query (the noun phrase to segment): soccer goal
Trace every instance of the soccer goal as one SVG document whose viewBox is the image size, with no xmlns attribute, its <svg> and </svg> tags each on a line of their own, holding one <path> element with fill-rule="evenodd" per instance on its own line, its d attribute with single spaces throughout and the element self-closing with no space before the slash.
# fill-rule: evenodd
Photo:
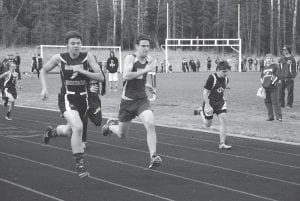
<svg viewBox="0 0 300 201">
<path fill-rule="evenodd" d="M 169 72 L 170 67 L 174 71 L 181 72 L 183 71 L 182 66 L 182 61 L 185 60 L 188 62 L 191 60 L 194 60 L 196 64 L 194 65 L 202 66 L 197 69 L 203 71 L 207 70 L 208 56 L 211 60 L 212 70 L 216 67 L 215 61 L 219 59 L 226 60 L 230 65 L 232 71 L 242 71 L 241 66 L 241 59 L 242 55 L 241 48 L 241 39 L 170 39 L 166 38 L 165 43 L 162 47 L 165 53 L 165 71 Z M 223 48 L 222 53 L 223 54 L 219 53 L 221 48 Z"/>
<path fill-rule="evenodd" d="M 121 47 L 119 46 L 82 46 L 81 48 L 83 52 L 84 51 L 92 53 L 95 57 L 98 63 L 102 64 L 102 68 L 105 72 L 106 70 L 106 64 L 107 60 L 110 56 L 110 52 L 113 51 L 115 52 L 115 57 L 117 57 L 119 62 L 119 72 L 122 73 L 122 60 Z M 56 54 L 62 53 L 67 51 L 67 47 L 63 45 L 40 45 L 36 47 L 36 52 L 38 55 L 39 53 L 42 58 L 44 63 L 45 63 L 50 60 L 51 57 Z"/>
</svg>

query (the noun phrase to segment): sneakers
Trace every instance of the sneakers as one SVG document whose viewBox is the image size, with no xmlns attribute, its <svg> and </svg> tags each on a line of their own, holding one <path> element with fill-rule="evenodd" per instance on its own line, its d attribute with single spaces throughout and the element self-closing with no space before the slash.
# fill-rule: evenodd
<svg viewBox="0 0 300 201">
<path fill-rule="evenodd" d="M 112 132 L 109 128 L 109 126 L 110 126 L 116 123 L 116 121 L 119 121 L 115 118 L 111 118 L 107 120 L 106 124 L 102 126 L 102 132 L 103 136 L 108 136 L 112 134 Z"/>
<path fill-rule="evenodd" d="M 53 129 L 51 126 L 48 126 L 44 134 L 43 139 L 44 143 L 47 144 L 48 144 L 51 137 L 52 137 Z"/>
<path fill-rule="evenodd" d="M 224 144 L 226 143 L 223 143 L 219 144 L 219 149 L 226 149 L 227 150 L 232 148 L 232 146 L 228 145 Z"/>
<path fill-rule="evenodd" d="M 76 164 L 76 170 L 78 174 L 79 178 L 84 178 L 89 176 L 89 172 L 87 172 L 85 168 L 83 163 L 83 159 L 82 159 L 77 163 Z"/>
<path fill-rule="evenodd" d="M 13 119 L 8 116 L 5 116 L 5 119 L 9 121 L 10 121 L 12 120 Z"/>
<path fill-rule="evenodd" d="M 161 165 L 162 161 L 161 157 L 157 155 L 153 155 L 151 158 L 149 167 L 147 168 L 151 169 L 155 169 L 159 167 Z"/>
</svg>

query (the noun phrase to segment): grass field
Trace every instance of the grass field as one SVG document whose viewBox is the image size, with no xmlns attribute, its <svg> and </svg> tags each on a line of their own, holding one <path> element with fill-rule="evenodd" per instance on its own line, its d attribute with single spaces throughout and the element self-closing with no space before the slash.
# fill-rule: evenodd
<svg viewBox="0 0 300 201">
<path fill-rule="evenodd" d="M 228 123 L 229 125 L 228 129 L 230 133 L 258 137 L 287 141 L 300 142 L 300 135 L 296 133 L 300 127 L 300 94 L 299 75 L 295 80 L 295 91 L 294 106 L 293 110 L 283 109 L 283 122 L 266 122 L 267 114 L 263 101 L 254 95 L 260 84 L 258 72 L 248 72 L 246 73 L 230 72 L 230 90 L 227 91 L 229 111 L 228 114 L 229 119 Z M 203 71 L 199 73 L 186 73 L 158 74 L 157 82 L 158 86 L 158 94 L 159 98 L 153 104 L 153 108 L 155 112 L 157 124 L 162 124 L 181 127 L 197 129 L 203 129 L 201 125 L 199 116 L 193 116 L 193 110 L 202 103 L 202 90 L 205 80 L 210 73 Z M 41 90 L 39 81 L 35 79 L 31 79 L 25 76 L 21 82 L 24 88 L 19 94 L 18 104 L 25 105 L 57 109 L 57 93 L 60 86 L 59 75 L 51 75 L 49 80 L 52 94 L 49 100 L 45 102 L 41 101 L 39 95 Z M 35 50 L 35 47 L 19 47 L 17 48 L 0 48 L 0 59 L 9 54 L 19 53 L 22 59 L 21 66 L 21 71 L 31 71 L 31 57 Z M 201 70 L 204 70 L 203 66 L 206 62 L 208 52 L 202 52 L 203 54 L 199 54 L 195 51 L 189 52 L 185 51 L 172 52 L 170 59 L 178 65 L 173 65 L 173 70 L 180 71 L 182 57 L 200 59 L 201 65 Z M 103 113 L 107 116 L 116 116 L 121 92 L 116 93 L 109 93 L 102 98 L 103 106 Z M 152 50 L 151 55 L 161 61 L 164 59 L 164 53 Z M 218 122 L 215 118 L 214 126 L 211 130 L 217 131 L 218 127 Z M 130 52 L 122 52 L 122 60 L 126 55 Z M 98 57 L 105 61 L 105 54 Z M 213 62 L 217 55 L 211 54 Z M 211 69 L 215 68 L 214 61 Z M 121 89 L 121 81 L 119 84 Z"/>
<path fill-rule="evenodd" d="M 230 88 L 227 92 L 228 102 L 228 132 L 234 134 L 293 142 L 300 142 L 299 127 L 300 129 L 300 90 L 299 86 L 300 80 L 299 75 L 295 80 L 295 90 L 294 105 L 293 110 L 283 109 L 283 122 L 276 121 L 272 122 L 265 121 L 267 114 L 263 101 L 255 95 L 257 90 L 260 85 L 259 77 L 259 73 L 255 72 L 242 73 L 232 72 L 229 73 L 230 81 Z M 199 116 L 193 116 L 193 110 L 202 104 L 202 89 L 209 72 L 201 72 L 199 73 L 160 73 L 157 75 L 158 95 L 157 99 L 152 105 L 155 115 L 156 124 L 161 124 L 192 129 L 203 129 Z M 16 104 L 46 108 L 57 109 L 57 93 L 60 87 L 60 79 L 58 74 L 52 74 L 48 76 L 50 97 L 47 101 L 41 101 L 40 96 L 41 87 L 39 80 L 25 77 L 19 82 L 24 87 L 19 92 L 19 98 Z M 117 116 L 119 102 L 120 100 L 121 92 L 120 90 L 116 93 L 107 93 L 102 99 L 102 109 L 104 116 L 108 117 Z M 214 117 L 214 126 L 209 130 L 218 131 L 218 122 L 217 117 Z M 121 87 L 121 82 L 119 82 L 119 90 Z"/>
</svg>

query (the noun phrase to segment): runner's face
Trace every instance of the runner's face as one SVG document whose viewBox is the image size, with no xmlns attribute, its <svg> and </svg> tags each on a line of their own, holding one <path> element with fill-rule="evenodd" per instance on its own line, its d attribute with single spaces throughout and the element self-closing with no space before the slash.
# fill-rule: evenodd
<svg viewBox="0 0 300 201">
<path fill-rule="evenodd" d="M 228 70 L 221 70 L 219 71 L 218 72 L 218 76 L 222 78 L 226 77 L 228 72 Z"/>
<path fill-rule="evenodd" d="M 71 55 L 78 55 L 81 49 L 82 44 L 81 39 L 77 38 L 70 38 L 68 41 L 67 47 L 69 52 L 70 52 Z"/>
<path fill-rule="evenodd" d="M 141 40 L 137 46 L 137 51 L 141 57 L 146 57 L 148 55 L 150 47 L 150 42 L 147 40 Z"/>
</svg>

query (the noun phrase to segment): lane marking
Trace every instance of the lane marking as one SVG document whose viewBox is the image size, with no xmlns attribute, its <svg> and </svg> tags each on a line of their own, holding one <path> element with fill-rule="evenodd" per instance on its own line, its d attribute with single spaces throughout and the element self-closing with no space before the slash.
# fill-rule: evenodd
<svg viewBox="0 0 300 201">
<path fill-rule="evenodd" d="M 239 147 L 253 149 L 257 150 L 266 151 L 277 153 L 278 153 L 300 157 L 300 154 L 298 154 L 287 152 L 283 152 L 269 149 L 265 149 L 253 147 L 245 146 L 235 145 L 235 147 Z M 199 141 L 205 141 L 215 143 L 214 141 L 210 140 L 208 140 L 197 138 L 183 137 L 185 136 L 172 135 L 164 133 L 160 133 L 160 135 L 164 135 L 178 138 L 193 139 L 193 140 L 195 139 Z M 49 122 L 38 121 L 34 120 L 24 119 L 20 119 L 20 120 L 32 122 L 39 124 L 43 124 L 47 126 L 49 125 Z M 137 131 L 141 131 L 141 129 L 131 128 L 133 130 Z M 100 131 L 91 130 L 91 132 L 95 132 L 97 133 Z M 18 127 L 21 128 L 27 129 L 29 128 L 23 127 Z M 55 119 L 59 119 L 57 118 L 52 118 Z M 37 131 L 35 132 L 39 132 L 41 131 Z M 187 146 L 186 148 L 188 148 Z"/>
<path fill-rule="evenodd" d="M 107 183 L 115 186 L 136 192 L 164 200 L 171 201 L 176 201 L 165 197 L 150 193 L 149 193 L 145 191 L 139 190 L 135 188 L 130 187 L 116 183 L 103 179 L 98 178 L 93 176 L 89 176 L 88 178 L 105 183 Z M 58 170 L 77 175 L 77 173 L 73 171 L 55 166 L 50 164 L 45 163 L 30 159 L 26 158 L 16 155 L 3 152 L 0 152 L 0 154 L 2 154 L 11 157 L 23 160 L 34 163 L 40 165 L 52 168 Z M 69 152 L 71 151 L 69 150 L 68 150 Z M 59 201 L 61 201 L 60 199 Z"/>
<path fill-rule="evenodd" d="M 65 201 L 61 199 L 50 195 L 39 191 L 33 189 L 20 184 L 15 183 L 11 181 L 4 179 L 0 177 L 0 181 L 5 182 L 3 183 L 7 183 L 9 184 L 23 189 L 34 193 L 40 195 L 41 195 L 48 198 L 58 201 Z"/>
<path fill-rule="evenodd" d="M 164 172 L 157 170 L 151 170 L 144 167 L 139 166 L 130 164 L 122 161 L 118 161 L 102 157 L 89 154 L 85 154 L 85 156 L 89 156 L 89 157 L 103 160 L 122 165 L 127 165 L 125 166 L 133 167 L 139 169 L 151 171 L 161 174 L 170 176 L 193 182 L 200 184 L 204 184 L 210 186 L 234 192 L 241 194 L 243 194 L 254 197 L 267 200 L 274 201 L 279 201 L 274 199 L 258 195 L 244 191 L 220 185 L 210 183 L 199 180 L 194 179 L 178 175 L 166 172 Z M 46 145 L 39 143 L 34 142 L 21 139 L 10 138 L 12 139 L 20 141 L 37 145 L 41 146 L 45 146 L 58 150 L 60 150 L 68 152 L 72 152 L 72 151 L 67 149 L 54 146 L 50 145 Z M 61 169 L 59 168 L 57 167 L 57 169 Z"/>
<path fill-rule="evenodd" d="M 226 135 L 235 137 L 240 138 L 252 139 L 260 141 L 272 142 L 284 144 L 293 145 L 300 145 L 300 143 L 296 142 L 283 141 L 279 140 L 264 138 L 256 137 L 246 136 L 239 134 L 235 134 L 229 133 Z M 211 131 L 203 129 L 194 129 L 183 127 L 170 126 L 161 124 L 156 124 L 156 126 L 160 126 L 162 127 L 179 129 L 184 130 L 194 131 L 198 131 L 212 134 L 216 134 L 219 135 L 219 133 L 214 131 Z M 18 107 L 25 108 L 36 109 L 40 110 L 53 111 L 59 111 L 56 109 L 48 109 L 37 107 L 27 106 L 17 105 Z M 106 116 L 104 113 L 103 118 L 107 119 L 112 117 L 110 116 Z M 135 123 L 141 124 L 143 123 L 136 121 L 132 121 Z"/>
<path fill-rule="evenodd" d="M 298 183 L 293 182 L 280 179 L 266 176 L 256 174 L 248 172 L 242 171 L 224 167 L 219 166 L 206 163 L 202 163 L 197 161 L 188 160 L 183 158 L 179 158 L 168 155 L 161 155 L 161 156 L 172 159 L 177 160 L 178 160 L 190 163 L 206 166 L 215 168 L 229 171 L 242 174 L 253 176 L 270 180 L 276 181 L 293 185 L 300 186 L 300 184 Z M 131 148 L 115 145 L 104 143 L 88 140 L 88 142 L 90 142 L 94 143 L 108 146 L 115 147 L 132 151 L 134 151 L 148 154 L 148 152 Z"/>
<path fill-rule="evenodd" d="M 257 161 L 271 164 L 280 165 L 278 166 L 283 166 L 291 168 L 300 169 L 300 167 L 291 165 L 288 165 L 271 161 L 268 161 L 260 159 L 248 157 L 236 155 L 234 154 L 223 153 L 209 150 L 205 149 L 202 149 L 190 147 L 179 145 L 174 144 L 170 143 L 160 142 L 162 141 L 157 141 L 158 144 L 164 144 L 166 145 L 178 147 L 188 149 L 200 151 L 204 151 L 205 152 L 217 154 L 224 155 L 237 158 L 242 158 L 244 159 Z M 24 121 L 36 122 L 34 123 L 49 125 L 49 123 L 32 120 L 26 120 Z M 127 137 L 136 140 L 145 141 L 147 140 L 139 138 L 131 137 Z M 93 132 L 97 132 L 95 131 L 90 131 Z M 39 132 L 41 131 L 36 131 Z M 24 126 L 23 128 L 25 128 Z"/>
</svg>

